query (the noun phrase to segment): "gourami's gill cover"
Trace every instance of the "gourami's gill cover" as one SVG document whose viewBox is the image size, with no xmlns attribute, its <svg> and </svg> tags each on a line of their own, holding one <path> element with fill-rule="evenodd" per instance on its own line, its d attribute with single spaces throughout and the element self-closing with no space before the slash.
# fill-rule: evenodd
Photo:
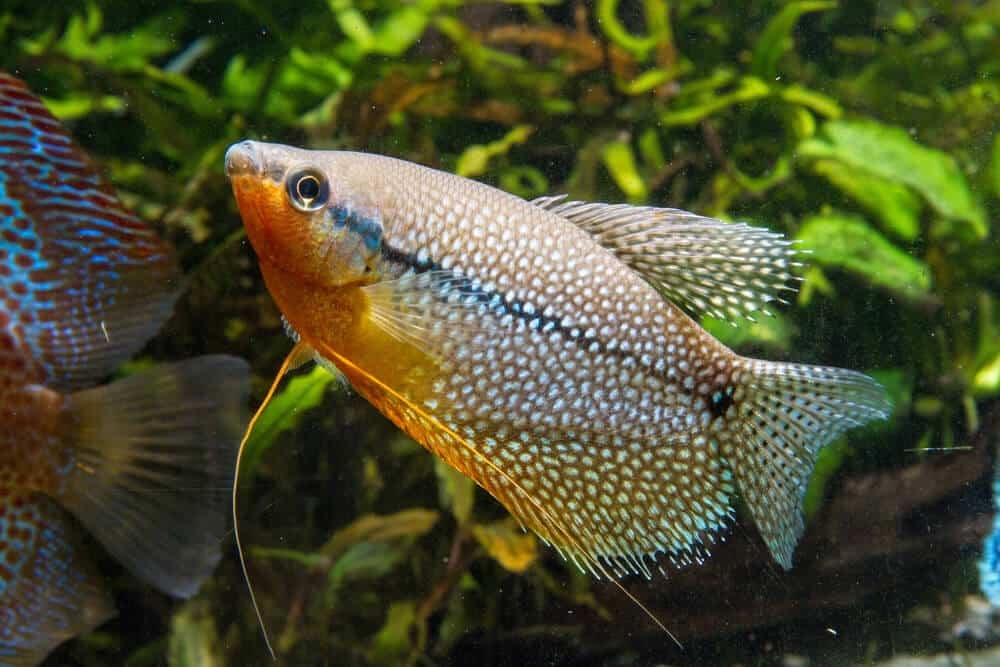
<svg viewBox="0 0 1000 667">
<path fill-rule="evenodd" d="M 217 355 L 160 365 L 109 384 L 98 385 L 151 338 L 170 315 L 182 279 L 170 248 L 146 225 L 120 204 L 111 188 L 63 128 L 21 81 L 0 71 L 0 416 L 4 427 L 0 437 L 0 666 L 35 666 L 62 641 L 96 627 L 114 613 L 113 604 L 79 535 L 78 520 L 109 552 L 142 579 L 175 597 L 191 597 L 218 563 L 226 527 L 225 507 L 248 388 L 248 367 L 239 358 Z"/>
<path fill-rule="evenodd" d="M 596 574 L 648 573 L 660 553 L 678 566 L 707 557 L 706 545 L 732 519 L 735 494 L 741 495 L 774 559 L 787 569 L 803 526 L 801 499 L 820 448 L 845 430 L 888 415 L 890 406 L 881 387 L 867 376 L 850 370 L 757 360 L 739 356 L 714 339 L 680 308 L 732 318 L 747 316 L 787 289 L 795 253 L 779 234 L 670 209 L 574 202 L 555 197 L 527 201 L 480 183 L 396 159 L 363 153 L 314 151 L 246 140 L 229 148 L 225 167 L 268 288 L 302 348 L 345 375 L 355 389 L 411 436 L 488 491 L 520 521 L 578 565 Z"/>
</svg>

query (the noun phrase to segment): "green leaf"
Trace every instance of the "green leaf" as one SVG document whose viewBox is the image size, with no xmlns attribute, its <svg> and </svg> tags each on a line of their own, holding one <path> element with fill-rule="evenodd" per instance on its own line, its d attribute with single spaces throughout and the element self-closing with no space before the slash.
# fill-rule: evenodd
<svg viewBox="0 0 1000 667">
<path fill-rule="evenodd" d="M 350 39 L 356 43 L 362 52 L 370 51 L 375 42 L 375 38 L 363 14 L 357 9 L 337 0 L 331 0 L 329 3 L 335 14 L 337 22 L 343 33 Z"/>
<path fill-rule="evenodd" d="M 991 170 L 991 181 L 994 195 L 1000 199 L 1000 134 L 997 134 L 994 138 L 992 149 Z"/>
<path fill-rule="evenodd" d="M 475 500 L 475 485 L 471 479 L 457 470 L 440 458 L 435 457 L 435 470 L 438 480 L 438 486 L 440 501 L 443 507 L 450 510 L 459 524 L 465 524 L 468 520 Z"/>
<path fill-rule="evenodd" d="M 374 51 L 384 55 L 397 57 L 401 55 L 420 38 L 426 29 L 429 21 L 429 12 L 438 6 L 436 2 L 426 2 L 421 6 L 406 6 L 394 12 L 379 24 L 374 32 Z"/>
<path fill-rule="evenodd" d="M 944 152 L 926 147 L 914 141 L 904 129 L 867 120 L 859 121 L 839 120 L 826 123 L 818 136 L 799 144 L 799 155 L 809 158 L 825 158 L 837 160 L 853 168 L 865 169 L 885 179 L 908 185 L 924 197 L 931 207 L 947 218 L 966 223 L 961 229 L 954 229 L 959 235 L 980 240 L 988 234 L 985 216 L 953 158 Z"/>
<path fill-rule="evenodd" d="M 783 101 L 804 107 L 816 113 L 831 119 L 838 119 L 843 113 L 841 106 L 832 98 L 817 91 L 811 90 L 796 84 L 792 84 L 782 89 L 779 96 Z"/>
<path fill-rule="evenodd" d="M 499 178 L 500 188 L 526 199 L 530 199 L 549 193 L 549 181 L 540 170 L 530 166 L 524 165 L 504 168 L 501 172 Z"/>
<path fill-rule="evenodd" d="M 331 568 L 328 575 L 329 586 L 328 591 L 332 594 L 339 590 L 347 582 L 377 579 L 394 569 L 404 558 L 408 550 L 408 545 L 399 541 L 392 542 L 363 542 L 353 545 L 342 555 L 338 558 Z"/>
<path fill-rule="evenodd" d="M 668 68 L 653 68 L 646 71 L 629 81 L 619 82 L 618 87 L 625 95 L 635 96 L 644 94 L 669 82 L 677 79 L 691 70 L 691 64 L 684 62 Z"/>
<path fill-rule="evenodd" d="M 643 3 L 648 33 L 644 35 L 636 35 L 630 32 L 617 17 L 619 0 L 598 0 L 595 11 L 596 18 L 602 30 L 611 42 L 634 55 L 638 60 L 645 60 L 657 45 L 669 43 L 671 39 L 667 3 L 660 0 L 647 0 Z"/>
<path fill-rule="evenodd" d="M 172 52 L 176 47 L 176 43 L 171 37 L 181 26 L 183 15 L 174 14 L 157 17 L 124 33 L 102 33 L 103 18 L 97 5 L 92 4 L 87 6 L 87 14 L 84 18 L 78 15 L 71 18 L 61 38 L 53 45 L 56 50 L 72 60 L 94 63 L 118 71 L 140 71 L 154 58 Z"/>
<path fill-rule="evenodd" d="M 416 538 L 430 531 L 439 518 L 439 512 L 420 508 L 414 508 L 387 515 L 365 515 L 335 533 L 319 551 L 333 558 L 347 550 L 350 546 L 360 542 L 388 541 L 400 538 Z"/>
<path fill-rule="evenodd" d="M 792 32 L 800 17 L 807 13 L 832 9 L 837 6 L 837 2 L 811 0 L 788 3 L 766 26 L 755 47 L 751 59 L 750 71 L 755 75 L 769 81 L 774 79 L 777 74 L 777 65 L 781 57 L 793 47 Z"/>
<path fill-rule="evenodd" d="M 972 386 L 973 392 L 976 397 L 981 399 L 995 396 L 1000 393 L 1000 353 L 997 353 L 993 358 L 977 369 L 973 378 Z"/>
<path fill-rule="evenodd" d="M 839 438 L 820 450 L 813 472 L 809 480 L 803 501 L 803 513 L 807 519 L 812 518 L 821 507 L 829 480 L 833 477 L 844 461 L 850 450 L 846 438 Z"/>
<path fill-rule="evenodd" d="M 845 270 L 860 276 L 872 284 L 885 288 L 909 299 L 920 300 L 927 297 L 931 284 L 931 274 L 927 265 L 909 255 L 895 246 L 862 219 L 848 215 L 831 213 L 811 217 L 804 222 L 797 236 L 802 242 L 803 249 L 811 250 L 810 259 L 816 263 Z"/>
<path fill-rule="evenodd" d="M 470 178 L 482 175 L 488 170 L 490 160 L 499 156 L 506 155 L 513 146 L 524 143 L 530 137 L 534 130 L 533 126 L 525 125 L 517 125 L 501 138 L 487 144 L 469 146 L 458 158 L 455 169 L 456 174 Z"/>
<path fill-rule="evenodd" d="M 252 433 L 245 446 L 241 468 L 247 479 L 251 479 L 261 459 L 280 434 L 294 428 L 306 412 L 320 404 L 329 385 L 335 380 L 335 376 L 321 366 L 316 365 L 307 373 L 291 378 L 283 389 L 273 397 L 255 424 Z"/>
<path fill-rule="evenodd" d="M 397 665 L 405 663 L 405 657 L 411 652 L 414 635 L 413 629 L 418 621 L 416 613 L 417 603 L 411 600 L 394 602 L 389 606 L 385 622 L 373 639 L 370 657 L 372 661 L 381 664 L 392 664 Z"/>
<path fill-rule="evenodd" d="M 325 567 L 329 566 L 329 559 L 326 555 L 310 552 L 304 552 L 292 549 L 264 547 L 252 547 L 250 552 L 255 559 L 264 559 L 277 560 L 295 563 L 303 567 L 308 569 Z"/>
<path fill-rule="evenodd" d="M 812 169 L 829 180 L 832 184 L 854 199 L 881 222 L 883 229 L 903 239 L 911 241 L 916 239 L 920 232 L 920 214 L 923 202 L 910 189 L 896 181 L 886 179 L 864 168 L 852 166 L 836 160 L 822 159 L 812 163 Z"/>
<path fill-rule="evenodd" d="M 617 140 L 607 143 L 602 152 L 602 158 L 605 166 L 618 186 L 631 201 L 641 201 L 647 197 L 648 191 L 645 182 L 639 172 L 634 153 L 628 142 L 621 140 Z"/>
<path fill-rule="evenodd" d="M 869 375 L 883 386 L 892 406 L 893 415 L 908 413 L 911 404 L 914 387 L 913 382 L 902 369 L 882 369 L 868 371 Z"/>
<path fill-rule="evenodd" d="M 655 129 L 651 127 L 643 131 L 638 140 L 638 146 L 641 157 L 644 163 L 649 169 L 656 170 L 660 170 L 667 164 L 667 160 L 664 154 L 659 135 Z"/>
<path fill-rule="evenodd" d="M 75 92 L 58 99 L 43 98 L 45 105 L 56 118 L 65 121 L 73 120 L 97 112 L 103 112 L 120 113 L 126 110 L 127 106 L 125 100 L 119 96 L 101 95 L 95 95 L 88 92 Z"/>
<path fill-rule="evenodd" d="M 785 352 L 790 349 L 795 327 L 780 313 L 770 314 L 762 313 L 753 321 L 743 318 L 734 323 L 711 317 L 703 317 L 701 323 L 703 328 L 728 347 L 738 349 L 750 345 L 760 346 L 775 352 Z"/>
<path fill-rule="evenodd" d="M 707 91 L 703 96 L 699 96 L 699 101 L 692 105 L 662 114 L 660 118 L 661 123 L 666 126 L 683 126 L 696 124 L 706 118 L 735 105 L 749 102 L 766 97 L 772 93 L 771 88 L 760 79 L 753 77 L 745 77 L 740 79 L 738 87 L 731 92 L 722 94 Z"/>
<path fill-rule="evenodd" d="M 221 667 L 225 664 L 220 652 L 220 642 L 211 607 L 207 601 L 199 599 L 188 602 L 175 613 L 171 621 L 167 649 L 167 666 L 172 667 Z"/>
</svg>

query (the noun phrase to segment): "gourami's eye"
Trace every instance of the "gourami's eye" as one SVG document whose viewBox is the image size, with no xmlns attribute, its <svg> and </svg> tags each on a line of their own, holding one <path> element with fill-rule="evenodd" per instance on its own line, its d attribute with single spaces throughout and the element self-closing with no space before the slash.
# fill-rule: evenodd
<svg viewBox="0 0 1000 667">
<path fill-rule="evenodd" d="M 325 177 L 319 172 L 313 169 L 305 169 L 293 173 L 287 178 L 286 183 L 287 194 L 292 205 L 299 210 L 307 212 L 315 211 L 326 205 L 329 195 L 329 188 Z"/>
</svg>

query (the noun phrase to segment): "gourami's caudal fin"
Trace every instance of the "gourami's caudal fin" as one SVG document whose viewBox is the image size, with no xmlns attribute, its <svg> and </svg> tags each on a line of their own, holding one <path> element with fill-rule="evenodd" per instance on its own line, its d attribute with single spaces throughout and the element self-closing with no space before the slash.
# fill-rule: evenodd
<svg viewBox="0 0 1000 667">
<path fill-rule="evenodd" d="M 0 489 L 0 555 L 7 566 L 0 575 L 0 666 L 31 667 L 38 664 L 59 644 L 73 637 L 90 631 L 115 613 L 111 601 L 101 585 L 92 563 L 80 547 L 75 523 L 70 516 L 51 499 L 38 493 Z"/>
<path fill-rule="evenodd" d="M 848 429 L 874 420 L 887 418 L 891 412 L 891 405 L 882 387 L 866 375 L 851 370 L 745 359 L 744 369 L 735 383 L 737 388 L 731 397 L 720 398 L 731 403 L 718 436 L 723 455 L 730 465 L 739 490 L 761 535 L 776 561 L 786 569 L 791 567 L 793 550 L 804 528 L 801 508 L 803 497 L 820 449 Z"/>
<path fill-rule="evenodd" d="M 248 366 L 241 359 L 221 355 L 201 357 L 173 364 L 161 365 L 105 386 L 71 394 L 76 462 L 61 500 L 113 555 L 133 573 L 170 595 L 183 598 L 193 595 L 221 558 L 220 545 L 226 533 L 227 500 L 231 489 L 237 444 L 245 424 L 245 406 L 248 394 Z"/>
</svg>

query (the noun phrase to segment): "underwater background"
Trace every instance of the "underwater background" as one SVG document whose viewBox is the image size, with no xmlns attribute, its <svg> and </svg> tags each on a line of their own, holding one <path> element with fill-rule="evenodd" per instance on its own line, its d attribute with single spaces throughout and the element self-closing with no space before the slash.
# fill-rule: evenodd
<svg viewBox="0 0 1000 667">
<path fill-rule="evenodd" d="M 621 591 L 580 572 L 515 524 L 495 501 L 414 443 L 321 368 L 303 367 L 284 382 L 248 440 L 239 497 L 240 526 L 254 589 L 281 665 L 1000 665 L 1000 627 L 979 585 L 983 542 L 993 527 L 993 470 L 1000 429 L 1000 253 L 996 239 L 1000 189 L 1000 2 L 604 0 L 594 2 L 419 0 L 7 2 L 0 5 L 0 67 L 25 80 L 109 176 L 123 201 L 175 246 L 191 283 L 168 324 L 125 373 L 150 362 L 221 352 L 243 356 L 254 367 L 254 406 L 262 399 L 291 344 L 260 278 L 222 168 L 227 146 L 244 138 L 390 154 L 481 180 L 527 198 L 563 192 L 577 199 L 675 207 L 784 232 L 806 251 L 800 291 L 769 315 L 736 326 L 706 318 L 701 324 L 739 353 L 861 369 L 885 384 L 896 406 L 891 420 L 852 433 L 823 450 L 806 498 L 807 528 L 788 573 L 773 563 L 744 510 L 706 564 L 623 582 L 685 645 L 681 651 Z M 115 620 L 53 652 L 45 665 L 210 666 L 271 664 L 235 553 L 227 542 L 224 561 L 196 598 L 180 604 L 138 582 L 107 556 L 100 562 L 120 612 Z"/>
</svg>

